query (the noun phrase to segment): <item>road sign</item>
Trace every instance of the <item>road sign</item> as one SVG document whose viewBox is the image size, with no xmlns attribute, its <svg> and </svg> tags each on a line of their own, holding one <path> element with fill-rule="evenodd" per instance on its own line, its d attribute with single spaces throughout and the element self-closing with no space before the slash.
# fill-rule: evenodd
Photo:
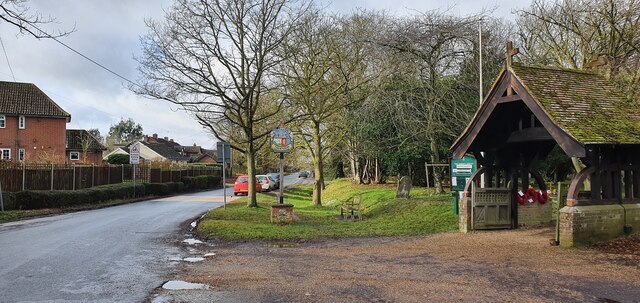
<svg viewBox="0 0 640 303">
<path fill-rule="evenodd" d="M 132 164 L 139 164 L 140 158 L 140 142 L 138 142 L 131 145 L 129 154 L 130 156 L 129 163 Z"/>
<path fill-rule="evenodd" d="M 289 153 L 293 148 L 293 139 L 292 134 L 290 129 L 284 128 L 284 124 L 279 127 L 274 129 L 271 134 L 271 148 L 273 152 L 278 153 Z"/>
<path fill-rule="evenodd" d="M 216 147 L 217 151 L 216 152 L 216 162 L 221 163 L 231 163 L 231 156 L 230 143 L 226 142 L 217 142 Z"/>
</svg>

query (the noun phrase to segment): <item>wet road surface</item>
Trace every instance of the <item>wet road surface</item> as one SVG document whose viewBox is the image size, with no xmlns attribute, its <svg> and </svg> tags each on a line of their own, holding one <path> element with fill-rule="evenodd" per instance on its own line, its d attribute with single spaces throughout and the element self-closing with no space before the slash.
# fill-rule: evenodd
<svg viewBox="0 0 640 303">
<path fill-rule="evenodd" d="M 180 232 L 180 224 L 210 209 L 221 206 L 222 190 L 215 190 L 100 209 L 8 223 L 0 225 L 0 302 L 140 302 L 156 287 L 160 286 L 172 269 L 171 258 L 180 254 L 177 244 L 184 238 Z"/>
</svg>

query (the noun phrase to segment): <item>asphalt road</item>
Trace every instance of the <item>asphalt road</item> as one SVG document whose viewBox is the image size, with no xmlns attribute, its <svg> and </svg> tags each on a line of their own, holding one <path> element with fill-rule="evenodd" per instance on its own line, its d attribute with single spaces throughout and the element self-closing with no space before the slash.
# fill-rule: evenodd
<svg viewBox="0 0 640 303">
<path fill-rule="evenodd" d="M 8 223 L 0 225 L 0 302 L 139 302 L 171 276 L 172 271 L 178 263 L 174 260 L 180 257 L 179 245 L 186 236 L 182 232 L 182 224 L 213 208 L 222 206 L 222 189 L 213 191 L 189 194 L 113 207 Z M 305 182 L 296 178 L 298 174 L 285 177 L 285 184 Z M 233 196 L 232 189 L 227 188 L 227 196 Z"/>
</svg>

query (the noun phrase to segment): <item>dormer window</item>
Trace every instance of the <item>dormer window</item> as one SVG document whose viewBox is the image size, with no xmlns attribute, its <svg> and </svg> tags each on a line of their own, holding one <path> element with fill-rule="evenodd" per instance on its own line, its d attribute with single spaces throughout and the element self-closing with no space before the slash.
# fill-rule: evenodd
<svg viewBox="0 0 640 303">
<path fill-rule="evenodd" d="M 6 126 L 6 116 L 4 115 L 0 115 L 0 128 L 5 128 Z"/>
<path fill-rule="evenodd" d="M 25 129 L 26 121 L 25 116 L 19 116 L 18 121 L 19 130 L 20 129 Z"/>
</svg>

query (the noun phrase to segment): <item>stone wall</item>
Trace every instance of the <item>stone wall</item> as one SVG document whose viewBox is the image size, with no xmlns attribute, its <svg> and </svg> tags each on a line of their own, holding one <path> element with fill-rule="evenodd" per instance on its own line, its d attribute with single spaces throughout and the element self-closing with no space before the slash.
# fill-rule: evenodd
<svg viewBox="0 0 640 303">
<path fill-rule="evenodd" d="M 626 215 L 626 224 L 632 226 L 632 232 L 637 233 L 640 229 L 640 204 L 614 204 L 616 205 L 567 206 L 560 210 L 560 245 L 564 247 L 572 247 L 583 246 L 616 238 L 624 234 L 623 229 L 625 222 L 625 213 Z"/>
<path fill-rule="evenodd" d="M 552 204 L 550 199 L 547 203 L 543 204 L 538 203 L 534 203 L 523 205 L 518 205 L 518 224 L 521 226 L 528 227 L 547 226 L 553 221 L 552 214 Z"/>
</svg>

